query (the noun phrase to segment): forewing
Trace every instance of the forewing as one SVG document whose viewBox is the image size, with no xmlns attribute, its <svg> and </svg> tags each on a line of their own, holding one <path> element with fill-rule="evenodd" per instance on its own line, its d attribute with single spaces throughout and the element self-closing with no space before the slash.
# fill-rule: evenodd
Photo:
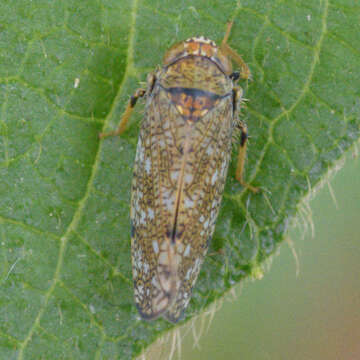
<svg viewBox="0 0 360 360">
<path fill-rule="evenodd" d="M 216 103 L 214 108 L 192 125 L 192 129 L 187 129 L 187 138 L 190 143 L 190 149 L 184 171 L 182 188 L 177 220 L 175 257 L 177 262 L 177 275 L 178 281 L 176 298 L 164 315 L 169 321 L 175 322 L 180 319 L 191 297 L 192 289 L 198 276 L 202 262 L 207 251 L 209 242 L 212 236 L 221 201 L 224 188 L 229 161 L 231 154 L 231 147 L 233 124 L 233 111 L 232 96 L 227 96 Z"/>
<path fill-rule="evenodd" d="M 171 240 L 172 229 L 171 225 L 174 215 L 177 192 L 177 182 L 176 178 L 183 154 L 179 146 L 184 135 L 183 121 L 168 97 L 166 91 L 155 85 L 151 96 L 147 102 L 145 117 L 141 127 L 136 154 L 132 187 L 131 216 L 132 226 L 132 258 L 135 302 L 142 317 L 146 319 L 156 318 L 169 308 L 175 297 L 177 282 L 175 255 L 175 248 Z"/>
<path fill-rule="evenodd" d="M 232 99 L 230 95 L 217 100 L 213 107 L 195 122 L 188 121 L 181 116 L 172 99 L 175 95 L 156 85 L 147 103 L 146 113 L 140 132 L 134 169 L 131 208 L 132 232 L 132 255 L 135 302 L 143 318 L 150 319 L 163 315 L 170 321 L 175 322 L 180 318 L 190 299 L 192 290 L 208 247 L 208 242 L 212 235 L 223 191 L 231 150 L 232 126 Z"/>
</svg>

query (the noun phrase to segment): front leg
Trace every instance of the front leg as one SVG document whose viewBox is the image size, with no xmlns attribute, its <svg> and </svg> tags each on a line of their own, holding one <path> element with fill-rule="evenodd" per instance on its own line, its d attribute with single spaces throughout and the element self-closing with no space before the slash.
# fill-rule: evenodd
<svg viewBox="0 0 360 360">
<path fill-rule="evenodd" d="M 243 79 L 247 80 L 251 79 L 251 73 L 249 68 L 245 62 L 239 54 L 227 44 L 230 35 L 231 29 L 233 25 L 233 21 L 232 21 L 227 24 L 227 29 L 223 40 L 220 46 L 221 51 L 228 56 L 235 62 L 240 66 L 240 77 Z"/>
<path fill-rule="evenodd" d="M 149 74 L 147 80 L 147 88 L 146 90 L 142 88 L 136 90 L 133 96 L 131 96 L 124 113 L 121 118 L 118 126 L 116 130 L 114 131 L 99 134 L 99 138 L 103 138 L 108 136 L 112 136 L 121 135 L 125 131 L 127 123 L 138 100 L 140 98 L 151 93 L 156 80 L 155 74 Z"/>
</svg>

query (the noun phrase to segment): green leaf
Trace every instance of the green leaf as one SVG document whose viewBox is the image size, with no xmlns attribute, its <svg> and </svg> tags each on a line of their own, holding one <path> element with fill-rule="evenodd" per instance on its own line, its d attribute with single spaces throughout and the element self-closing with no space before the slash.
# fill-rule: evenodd
<svg viewBox="0 0 360 360">
<path fill-rule="evenodd" d="M 249 100 L 243 114 L 251 135 L 246 173 L 248 181 L 266 190 L 256 196 L 243 189 L 234 179 L 234 163 L 230 171 L 225 195 L 214 238 L 187 312 L 187 319 L 205 308 L 245 277 L 258 274 L 283 240 L 287 229 L 296 215 L 301 202 L 334 166 L 336 162 L 360 137 L 360 7 L 353 1 L 314 1 L 259 2 L 254 0 L 210 2 L 202 0 L 186 1 L 127 0 L 51 1 L 3 0 L 0 5 L 0 357 L 6 359 L 131 359 L 172 325 L 160 319 L 150 323 L 140 320 L 133 303 L 130 254 L 129 193 L 136 142 L 143 105 L 139 106 L 124 136 L 99 141 L 98 132 L 115 128 L 129 97 L 147 73 L 161 63 L 162 56 L 173 42 L 195 35 L 204 35 L 219 42 L 223 37 L 226 22 L 233 18 L 235 22 L 229 44 L 241 54 L 252 70 L 253 80 L 245 89 L 245 95 Z"/>
</svg>

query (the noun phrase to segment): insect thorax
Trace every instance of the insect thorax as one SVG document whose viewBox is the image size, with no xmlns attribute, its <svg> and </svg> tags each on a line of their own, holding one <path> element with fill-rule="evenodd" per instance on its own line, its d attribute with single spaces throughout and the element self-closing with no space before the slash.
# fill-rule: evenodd
<svg viewBox="0 0 360 360">
<path fill-rule="evenodd" d="M 233 86 L 231 79 L 210 59 L 206 57 L 192 55 L 180 59 L 161 70 L 158 77 L 159 84 L 167 93 L 170 100 L 175 106 L 184 119 L 191 122 L 195 122 L 205 115 L 218 104 L 221 99 L 231 95 Z"/>
<path fill-rule="evenodd" d="M 220 96 L 224 96 L 231 91 L 233 86 L 231 81 L 228 76 L 223 73 L 219 68 L 211 59 L 201 56 L 189 56 L 180 59 L 173 63 L 162 69 L 159 80 L 162 86 L 169 88 L 175 87 L 190 88 L 194 88 L 214 93 Z"/>
</svg>

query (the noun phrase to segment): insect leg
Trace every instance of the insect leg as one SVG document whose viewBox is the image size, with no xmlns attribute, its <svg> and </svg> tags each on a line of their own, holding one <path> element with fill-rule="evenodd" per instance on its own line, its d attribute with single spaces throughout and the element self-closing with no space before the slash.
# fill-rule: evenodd
<svg viewBox="0 0 360 360">
<path fill-rule="evenodd" d="M 228 39 L 230 35 L 231 29 L 233 24 L 233 20 L 227 24 L 227 29 L 223 40 L 220 46 L 221 51 L 227 55 L 235 62 L 239 65 L 241 70 L 240 73 L 240 77 L 247 80 L 252 78 L 251 77 L 251 73 L 249 68 L 245 62 L 240 55 L 227 44 Z"/>
<path fill-rule="evenodd" d="M 134 94 L 132 95 L 123 115 L 122 116 L 117 129 L 114 131 L 99 134 L 99 138 L 103 138 L 108 136 L 112 136 L 121 135 L 125 131 L 127 123 L 138 100 L 140 98 L 151 92 L 153 88 L 156 78 L 154 74 L 149 74 L 147 80 L 147 88 L 146 90 L 142 88 L 136 90 Z"/>
<path fill-rule="evenodd" d="M 244 171 L 246 154 L 247 144 L 248 134 L 246 125 L 242 122 L 238 122 L 238 126 L 241 132 L 240 141 L 239 151 L 238 155 L 236 173 L 236 178 L 240 183 L 243 186 L 247 188 L 251 191 L 255 193 L 259 192 L 259 188 L 253 186 L 247 183 L 243 180 L 243 175 Z"/>
<path fill-rule="evenodd" d="M 126 128 L 127 123 L 136 104 L 137 100 L 145 95 L 146 91 L 145 89 L 139 88 L 130 99 L 123 115 L 122 116 L 117 129 L 114 131 L 99 134 L 99 138 L 103 138 L 109 136 L 113 136 L 122 134 Z"/>
<path fill-rule="evenodd" d="M 237 162 L 236 174 L 236 178 L 240 183 L 243 186 L 255 193 L 258 192 L 259 189 L 248 184 L 243 180 L 243 176 L 245 164 L 247 145 L 247 141 L 248 137 L 247 128 L 246 124 L 239 120 L 238 119 L 238 115 L 242 98 L 242 89 L 235 87 L 233 90 L 233 105 L 234 115 L 236 123 L 236 127 L 240 130 L 240 143 Z"/>
</svg>

